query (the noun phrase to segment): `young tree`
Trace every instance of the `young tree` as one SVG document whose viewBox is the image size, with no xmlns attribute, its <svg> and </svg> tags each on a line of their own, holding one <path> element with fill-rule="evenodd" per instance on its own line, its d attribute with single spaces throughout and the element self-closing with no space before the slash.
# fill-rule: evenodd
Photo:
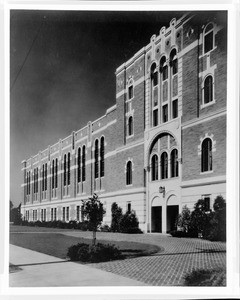
<svg viewBox="0 0 240 300">
<path fill-rule="evenodd" d="M 191 213 L 188 207 L 187 206 L 186 204 L 184 207 L 183 205 L 182 211 L 178 216 L 177 220 L 176 224 L 177 222 L 177 227 L 180 227 L 184 232 L 188 232 L 189 230 L 190 223 L 191 219 Z"/>
<path fill-rule="evenodd" d="M 83 206 L 83 216 L 88 220 L 89 224 L 89 229 L 93 231 L 93 239 L 92 243 L 94 247 L 96 243 L 96 232 L 99 226 L 101 225 L 105 211 L 103 207 L 103 203 L 98 199 L 98 196 L 95 192 L 92 197 L 91 197 L 87 200 L 82 200 Z"/>
<path fill-rule="evenodd" d="M 122 213 L 122 208 L 118 206 L 116 202 L 113 202 L 111 208 L 112 217 L 111 226 L 111 231 L 115 232 L 119 232 L 119 223 L 121 219 L 123 214 Z"/>
</svg>

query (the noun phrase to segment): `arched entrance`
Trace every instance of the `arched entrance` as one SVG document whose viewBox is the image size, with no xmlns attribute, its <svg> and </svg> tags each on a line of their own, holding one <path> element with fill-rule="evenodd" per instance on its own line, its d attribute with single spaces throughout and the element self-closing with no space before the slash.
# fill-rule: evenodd
<svg viewBox="0 0 240 300">
<path fill-rule="evenodd" d="M 160 197 L 156 196 L 152 201 L 151 210 L 151 232 L 157 232 L 161 233 L 162 231 L 162 206 L 161 202 Z"/>
<path fill-rule="evenodd" d="M 172 195 L 168 198 L 167 203 L 167 232 L 168 232 L 172 231 L 176 229 L 176 221 L 179 213 L 179 209 L 178 200 L 176 196 L 174 195 Z"/>
</svg>

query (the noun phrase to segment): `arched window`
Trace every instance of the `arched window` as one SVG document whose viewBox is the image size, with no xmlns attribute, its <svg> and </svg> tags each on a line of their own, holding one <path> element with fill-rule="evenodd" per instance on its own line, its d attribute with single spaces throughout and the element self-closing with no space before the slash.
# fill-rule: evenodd
<svg viewBox="0 0 240 300">
<path fill-rule="evenodd" d="M 103 177 L 104 175 L 104 152 L 105 152 L 104 145 L 104 138 L 102 135 L 100 143 L 100 176 Z"/>
<path fill-rule="evenodd" d="M 82 181 L 84 182 L 86 177 L 85 170 L 86 153 L 84 152 L 86 152 L 86 148 L 84 144 L 82 150 Z"/>
<path fill-rule="evenodd" d="M 207 76 L 204 82 L 204 104 L 206 104 L 213 101 L 213 78 L 210 74 L 209 76 Z"/>
<path fill-rule="evenodd" d="M 77 182 L 79 183 L 81 180 L 81 149 L 79 146 L 78 150 L 77 163 Z"/>
<path fill-rule="evenodd" d="M 178 153 L 177 149 L 173 149 L 171 153 L 171 177 L 178 177 Z"/>
<path fill-rule="evenodd" d="M 214 39 L 213 31 L 214 27 L 213 29 L 213 25 L 214 24 L 210 23 L 205 27 L 204 34 L 204 53 L 206 53 L 212 50 L 214 45 L 214 44 L 213 37 Z"/>
<path fill-rule="evenodd" d="M 204 172 L 211 171 L 212 169 L 212 140 L 210 138 L 206 138 L 202 143 L 201 154 L 201 171 Z"/>
<path fill-rule="evenodd" d="M 55 164 L 53 163 L 55 163 L 53 159 L 52 164 L 52 189 L 56 188 L 55 187 L 54 185 L 55 181 L 55 174 L 54 176 L 55 170 Z"/>
<path fill-rule="evenodd" d="M 70 159 L 70 151 L 68 154 L 68 185 L 70 185 L 70 164 L 71 166 Z"/>
<path fill-rule="evenodd" d="M 133 118 L 131 115 L 128 120 L 128 136 L 131 136 L 133 133 Z"/>
<path fill-rule="evenodd" d="M 67 178 L 66 176 L 67 170 L 67 158 L 65 153 L 64 158 L 64 186 L 66 186 L 67 181 L 66 177 Z"/>
<path fill-rule="evenodd" d="M 176 49 L 174 49 L 171 51 L 170 58 L 170 64 L 172 71 L 172 75 L 175 75 L 178 71 L 178 62 Z"/>
<path fill-rule="evenodd" d="M 58 160 L 56 157 L 55 171 L 55 186 L 57 189 L 58 185 Z"/>
<path fill-rule="evenodd" d="M 165 152 L 163 152 L 161 156 L 161 179 L 165 179 L 168 178 L 168 154 Z"/>
<path fill-rule="evenodd" d="M 156 64 L 154 63 L 151 67 L 151 77 L 152 85 L 153 87 L 158 85 L 158 74 Z"/>
<path fill-rule="evenodd" d="M 98 178 L 99 176 L 99 163 L 98 159 L 99 153 L 99 142 L 97 138 L 95 141 L 95 178 Z"/>
<path fill-rule="evenodd" d="M 127 162 L 126 171 L 126 185 L 131 185 L 132 183 L 132 162 L 130 161 Z"/>
<path fill-rule="evenodd" d="M 168 67 L 166 62 L 166 58 L 165 56 L 163 57 L 162 58 L 160 62 L 160 73 L 162 73 L 162 81 L 166 80 L 168 77 Z"/>
<path fill-rule="evenodd" d="M 152 181 L 158 180 L 158 157 L 155 153 L 152 157 L 151 163 L 152 171 Z"/>
</svg>

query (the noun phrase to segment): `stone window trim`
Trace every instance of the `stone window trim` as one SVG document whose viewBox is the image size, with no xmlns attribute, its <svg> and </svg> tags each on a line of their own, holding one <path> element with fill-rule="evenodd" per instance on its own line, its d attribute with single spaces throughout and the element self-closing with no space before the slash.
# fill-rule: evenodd
<svg viewBox="0 0 240 300">
<path fill-rule="evenodd" d="M 133 160 L 132 158 L 128 158 L 125 163 L 125 177 L 126 177 L 125 183 L 127 187 L 129 187 L 133 185 L 133 175 L 132 177 L 134 170 L 134 165 Z M 130 178 L 127 178 L 128 176 L 128 169 L 127 169 L 129 165 L 129 162 L 131 167 L 130 171 L 131 175 L 130 173 Z M 129 181 L 127 180 L 130 179 Z"/>
<path fill-rule="evenodd" d="M 205 175 L 210 174 L 214 172 L 213 169 L 213 154 L 216 150 L 216 141 L 213 140 L 213 134 L 211 135 L 210 136 L 207 132 L 204 137 L 200 139 L 200 144 L 198 146 L 198 156 L 200 156 L 200 164 L 201 162 L 200 169 L 200 175 Z M 211 166 L 209 170 L 207 167 L 207 170 L 203 170 L 203 155 L 202 150 L 203 146 L 203 142 L 207 140 L 208 138 L 211 142 Z M 206 153 L 203 154 L 206 155 Z M 209 158 L 210 157 L 206 158 L 209 159 Z"/>
<path fill-rule="evenodd" d="M 128 139 L 133 137 L 134 135 L 134 114 L 132 111 L 131 113 L 127 115 L 127 125 L 126 123 L 127 131 L 126 129 L 127 133 L 126 138 Z M 129 121 L 132 120 L 131 133 L 130 130 L 130 126 Z"/>
<path fill-rule="evenodd" d="M 203 109 L 216 103 L 215 94 L 215 85 L 214 70 L 211 72 L 206 73 L 203 79 L 201 84 L 202 94 L 202 99 L 200 107 L 200 109 Z M 204 96 L 205 88 L 205 81 L 210 75 L 212 78 L 212 101 L 211 101 L 207 103 L 205 103 L 205 94 Z"/>
<path fill-rule="evenodd" d="M 127 97 L 126 102 L 132 100 L 134 97 L 134 81 L 132 76 L 130 77 L 129 78 L 127 82 Z"/>
<path fill-rule="evenodd" d="M 216 27 L 216 25 L 212 22 L 210 22 L 205 25 L 207 26 L 204 26 L 203 33 L 203 55 L 208 55 L 209 53 L 217 48 L 215 44 Z M 209 50 L 205 52 L 206 37 L 210 34 L 212 33 L 212 48 Z M 211 27 L 210 29 L 208 28 Z"/>
<path fill-rule="evenodd" d="M 198 146 L 198 156 L 201 156 L 201 152 L 202 146 L 203 141 L 207 138 L 211 139 L 212 143 L 212 152 L 216 152 L 216 140 L 214 140 L 214 135 L 212 134 L 210 135 L 209 133 L 205 133 L 204 137 L 200 137 L 200 144 Z"/>
</svg>

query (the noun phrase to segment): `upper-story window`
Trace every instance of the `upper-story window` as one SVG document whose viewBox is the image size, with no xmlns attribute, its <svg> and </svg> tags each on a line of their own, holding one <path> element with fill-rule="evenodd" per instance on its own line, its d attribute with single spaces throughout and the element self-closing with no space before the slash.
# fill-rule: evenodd
<svg viewBox="0 0 240 300">
<path fill-rule="evenodd" d="M 45 192 L 47 189 L 47 163 L 45 163 Z"/>
<path fill-rule="evenodd" d="M 70 171 L 71 165 L 70 152 L 68 154 L 68 185 L 70 185 L 70 173 L 71 175 Z"/>
<path fill-rule="evenodd" d="M 210 23 L 205 27 L 204 32 L 204 53 L 206 53 L 212 50 L 214 46 L 214 34 L 213 32 L 214 28 L 212 23 Z"/>
<path fill-rule="evenodd" d="M 212 170 L 212 140 L 209 138 L 207 138 L 203 140 L 201 148 L 201 172 L 213 171 Z"/>
<path fill-rule="evenodd" d="M 158 180 L 158 157 L 155 153 L 152 157 L 151 161 L 152 175 L 152 181 Z"/>
<path fill-rule="evenodd" d="M 134 135 L 133 134 L 133 118 L 131 115 L 128 119 L 128 136 Z"/>
<path fill-rule="evenodd" d="M 56 188 L 55 187 L 55 162 L 53 159 L 52 164 L 52 189 Z"/>
<path fill-rule="evenodd" d="M 129 113 L 132 109 L 132 100 L 134 96 L 133 80 L 131 77 L 128 81 L 127 86 L 127 92 L 126 107 L 126 113 Z"/>
<path fill-rule="evenodd" d="M 77 182 L 79 183 L 81 180 L 81 149 L 79 146 L 78 150 L 77 159 Z"/>
<path fill-rule="evenodd" d="M 86 178 L 86 172 L 85 174 L 86 166 L 86 147 L 87 146 L 83 145 L 82 150 L 82 181 L 84 182 Z"/>
<path fill-rule="evenodd" d="M 105 168 L 104 154 L 105 152 L 104 138 L 102 135 L 100 142 L 100 177 L 103 177 L 104 176 Z"/>
<path fill-rule="evenodd" d="M 163 106 L 162 109 L 162 122 L 164 123 L 168 121 L 168 105 L 167 104 Z"/>
<path fill-rule="evenodd" d="M 210 75 L 206 77 L 204 81 L 204 104 L 205 104 L 209 103 L 213 101 L 213 77 Z"/>
<path fill-rule="evenodd" d="M 161 179 L 165 179 L 168 178 L 168 156 L 167 152 L 163 152 L 161 156 Z"/>
<path fill-rule="evenodd" d="M 176 99 L 172 101 L 172 117 L 173 119 L 178 117 L 178 99 Z"/>
<path fill-rule="evenodd" d="M 174 49 L 171 51 L 170 58 L 170 64 L 172 71 L 172 75 L 174 75 L 178 73 L 178 62 L 176 49 Z"/>
<path fill-rule="evenodd" d="M 130 161 L 128 161 L 126 167 L 126 185 L 131 185 L 132 183 L 132 162 Z"/>
<path fill-rule="evenodd" d="M 177 149 L 173 149 L 171 153 L 171 177 L 178 177 L 178 153 Z"/>
<path fill-rule="evenodd" d="M 165 56 L 163 57 L 162 58 L 160 62 L 160 73 L 162 73 L 162 81 L 166 80 L 167 78 L 168 80 L 168 67 L 166 62 L 166 58 Z"/>
<path fill-rule="evenodd" d="M 66 186 L 67 182 L 67 157 L 65 153 L 64 158 L 64 186 Z"/>
<path fill-rule="evenodd" d="M 46 190 L 45 189 L 45 166 L 43 163 L 42 170 L 42 191 Z"/>
<path fill-rule="evenodd" d="M 55 171 L 55 188 L 59 187 L 58 186 L 58 160 L 56 157 Z"/>
<path fill-rule="evenodd" d="M 156 66 L 156 64 L 154 63 L 151 68 L 151 77 L 152 85 L 153 87 L 158 85 L 158 72 Z"/>
<path fill-rule="evenodd" d="M 133 85 L 131 82 L 131 84 L 128 88 L 128 98 L 129 100 L 133 98 Z"/>
<path fill-rule="evenodd" d="M 99 176 L 99 165 L 98 161 L 99 151 L 99 142 L 97 138 L 95 141 L 95 156 L 94 154 L 95 158 L 95 178 L 98 178 Z"/>
</svg>

